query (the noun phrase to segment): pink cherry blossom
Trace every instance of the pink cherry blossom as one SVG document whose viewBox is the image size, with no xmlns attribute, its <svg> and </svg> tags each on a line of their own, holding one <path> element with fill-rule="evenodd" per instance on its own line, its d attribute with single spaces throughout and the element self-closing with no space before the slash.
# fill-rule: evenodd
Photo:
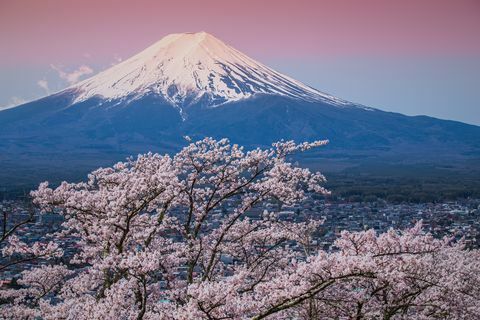
<svg viewBox="0 0 480 320">
<path fill-rule="evenodd" d="M 0 289 L 0 313 L 3 318 L 48 319 L 411 319 L 476 319 L 480 311 L 480 254 L 448 239 L 438 239 L 423 232 L 420 223 L 406 231 L 392 230 L 378 235 L 372 230 L 361 232 L 342 232 L 331 251 L 323 251 L 312 245 L 313 236 L 322 223 L 321 214 L 308 216 L 302 223 L 281 221 L 275 211 L 263 211 L 265 203 L 288 204 L 300 203 L 313 193 L 326 194 L 323 175 L 288 163 L 289 154 L 324 145 L 326 141 L 297 144 L 291 141 L 275 143 L 272 148 L 247 151 L 225 139 L 217 140 L 207 138 L 186 147 L 173 157 L 149 153 L 91 173 L 85 183 L 63 183 L 54 189 L 44 182 L 32 194 L 34 203 L 44 211 L 53 211 L 64 216 L 63 228 L 52 236 L 52 243 L 38 243 L 28 246 L 12 234 L 1 254 L 41 257 L 44 265 L 23 271 L 19 280 L 20 289 Z M 79 248 L 67 267 L 53 258 L 63 256 L 58 244 L 63 239 L 74 240 Z"/>
</svg>

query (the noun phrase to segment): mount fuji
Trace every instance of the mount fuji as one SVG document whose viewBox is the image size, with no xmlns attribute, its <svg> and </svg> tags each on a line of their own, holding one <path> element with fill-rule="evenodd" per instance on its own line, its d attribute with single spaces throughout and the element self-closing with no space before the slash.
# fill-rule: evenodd
<svg viewBox="0 0 480 320">
<path fill-rule="evenodd" d="M 309 101 L 322 101 L 340 105 L 349 103 L 320 92 L 274 70 L 252 59 L 209 34 L 204 32 L 195 33 L 173 34 L 167 36 L 145 50 L 129 59 L 71 88 L 77 93 L 74 102 L 80 102 L 96 96 L 110 100 L 127 98 L 136 99 L 149 94 L 153 94 L 163 98 L 182 112 L 181 108 L 200 103 L 206 106 L 219 106 L 225 103 L 246 99 L 258 94 L 276 95 Z"/>
<path fill-rule="evenodd" d="M 109 165 L 128 156 L 149 151 L 160 152 L 174 152 L 187 143 L 183 138 L 186 134 L 196 140 L 210 135 L 217 138 L 226 137 L 249 148 L 268 145 L 280 139 L 308 140 L 330 139 L 329 147 L 305 155 L 305 164 L 327 163 L 344 168 L 369 163 L 411 164 L 415 163 L 452 164 L 480 163 L 480 127 L 423 116 L 412 117 L 380 110 L 349 102 L 317 90 L 278 72 L 252 59 L 208 33 L 170 34 L 138 54 L 92 77 L 52 95 L 0 112 L 0 185 L 31 185 L 43 180 L 77 179 L 96 167 Z"/>
</svg>

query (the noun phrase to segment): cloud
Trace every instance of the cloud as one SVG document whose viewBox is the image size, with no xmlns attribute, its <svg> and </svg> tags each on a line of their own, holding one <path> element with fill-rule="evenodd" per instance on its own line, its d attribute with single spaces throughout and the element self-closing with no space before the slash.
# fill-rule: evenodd
<svg viewBox="0 0 480 320">
<path fill-rule="evenodd" d="M 19 105 L 24 103 L 28 101 L 27 100 L 23 98 L 15 96 L 13 96 L 13 98 L 12 96 L 10 100 L 13 106 L 14 105 Z"/>
<path fill-rule="evenodd" d="M 82 65 L 77 69 L 70 73 L 65 71 L 61 69 L 61 67 L 51 64 L 51 68 L 55 70 L 61 78 L 65 80 L 71 85 L 72 85 L 78 82 L 82 76 L 86 75 L 91 74 L 94 72 L 92 68 L 86 65 Z"/>
<path fill-rule="evenodd" d="M 41 88 L 45 90 L 46 94 L 49 94 L 50 92 L 48 81 L 44 79 L 37 81 L 37 85 L 41 87 Z"/>
<path fill-rule="evenodd" d="M 123 61 L 123 59 L 117 54 L 116 53 L 113 57 L 113 60 L 115 61 L 111 62 L 111 64 L 109 65 L 113 66 Z"/>
<path fill-rule="evenodd" d="M 27 100 L 20 97 L 14 96 L 12 97 L 11 97 L 9 101 L 6 105 L 0 106 L 0 110 L 11 108 L 15 106 L 23 104 L 27 102 Z"/>
</svg>

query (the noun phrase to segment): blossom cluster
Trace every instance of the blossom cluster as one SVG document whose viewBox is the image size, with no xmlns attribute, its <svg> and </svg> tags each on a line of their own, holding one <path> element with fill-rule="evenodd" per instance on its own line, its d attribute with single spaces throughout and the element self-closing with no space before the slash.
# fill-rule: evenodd
<svg viewBox="0 0 480 320">
<path fill-rule="evenodd" d="M 274 212 L 266 212 L 256 219 L 248 218 L 248 212 L 268 200 L 287 205 L 301 202 L 311 193 L 329 193 L 323 186 L 325 178 L 322 174 L 295 166 L 287 161 L 289 154 L 324 145 L 326 141 L 296 144 L 291 141 L 275 143 L 272 148 L 247 151 L 225 139 L 217 140 L 207 138 L 186 147 L 173 157 L 149 153 L 91 173 L 86 182 L 61 184 L 54 189 L 44 182 L 32 194 L 35 203 L 44 211 L 53 211 L 64 216 L 62 227 L 52 239 L 74 238 L 79 248 L 67 266 L 47 257 L 59 257 L 63 253 L 56 243 L 26 245 L 13 235 L 3 250 L 2 255 L 20 254 L 45 257 L 46 264 L 23 272 L 18 282 L 20 288 L 0 290 L 0 315 L 5 318 L 48 319 L 315 319 L 432 318 L 475 319 L 480 310 L 480 254 L 448 239 L 437 239 L 422 231 L 421 223 L 406 231 L 392 230 L 381 235 L 371 231 L 342 233 L 335 243 L 335 249 L 329 252 L 312 247 L 312 239 L 323 221 L 318 215 L 300 223 L 281 221 Z"/>
</svg>

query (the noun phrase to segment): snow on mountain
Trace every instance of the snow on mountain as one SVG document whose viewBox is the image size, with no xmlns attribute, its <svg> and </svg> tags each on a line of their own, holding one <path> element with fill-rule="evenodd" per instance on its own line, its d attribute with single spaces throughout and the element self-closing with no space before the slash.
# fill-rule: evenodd
<svg viewBox="0 0 480 320">
<path fill-rule="evenodd" d="M 208 33 L 201 32 L 197 33 L 188 33 L 170 34 L 138 54 L 72 87 L 77 93 L 75 102 L 81 102 L 98 95 L 108 100 L 128 98 L 137 98 L 146 94 L 158 94 L 164 98 L 173 105 L 180 108 L 197 102 L 201 99 L 209 106 L 217 106 L 227 102 L 236 101 L 254 96 L 256 94 L 268 94 L 285 96 L 308 101 L 324 101 L 336 105 L 350 104 L 345 101 L 321 92 L 276 71 L 252 59 Z"/>
<path fill-rule="evenodd" d="M 146 152 L 175 153 L 186 143 L 184 136 L 197 140 L 207 137 L 226 138 L 249 149 L 268 146 L 279 140 L 311 141 L 328 139 L 332 142 L 324 150 L 309 155 L 306 164 L 331 163 L 333 168 L 374 168 L 381 164 L 383 169 L 400 164 L 403 171 L 408 164 L 415 164 L 414 170 L 418 171 L 417 163 L 426 164 L 426 168 L 443 168 L 446 162 L 456 168 L 479 169 L 471 163 L 479 163 L 480 151 L 480 127 L 426 117 L 411 117 L 370 108 L 344 101 L 322 93 L 275 71 L 255 61 L 206 33 L 170 35 L 133 57 L 93 77 L 55 94 L 0 112 L 0 169 L 0 186 L 31 186 L 47 179 L 51 181 L 74 180 L 98 167 L 105 167 L 128 156 Z"/>
</svg>

